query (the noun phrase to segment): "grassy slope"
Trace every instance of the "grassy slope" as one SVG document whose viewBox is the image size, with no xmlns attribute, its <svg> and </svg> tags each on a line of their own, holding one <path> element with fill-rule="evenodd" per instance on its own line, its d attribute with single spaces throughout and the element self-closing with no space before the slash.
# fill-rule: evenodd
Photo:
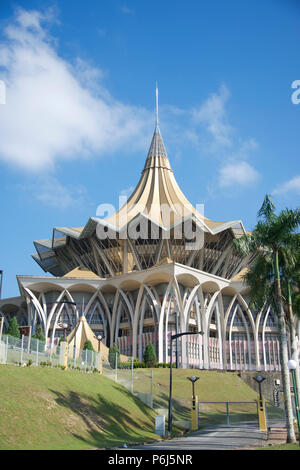
<svg viewBox="0 0 300 470">
<path fill-rule="evenodd" d="M 12 366 L 0 365 L 1 396 L 0 407 L 0 449 L 77 449 L 99 447 L 115 445 L 121 442 L 138 442 L 155 438 L 154 429 L 155 414 L 152 410 L 145 406 L 125 389 L 106 378 L 98 375 L 44 368 L 39 367 L 23 368 Z"/>
<path fill-rule="evenodd" d="M 12 366 L 0 365 L 1 400 L 0 405 L 0 449 L 73 449 L 103 447 L 158 438 L 154 433 L 155 413 L 132 395 L 124 388 L 105 377 L 99 375 L 37 367 L 23 368 Z M 189 419 L 190 400 L 192 387 L 187 377 L 193 375 L 199 376 L 200 380 L 196 384 L 196 391 L 199 401 L 253 401 L 258 395 L 235 374 L 210 371 L 173 370 L 173 391 L 174 419 Z M 153 391 L 155 408 L 167 408 L 169 388 L 169 369 L 154 369 Z M 135 370 L 135 391 L 149 392 L 149 370 Z M 206 415 L 215 417 L 215 422 L 219 422 L 220 415 L 224 416 L 218 406 L 200 416 L 201 422 L 205 424 Z"/>
<path fill-rule="evenodd" d="M 173 369 L 173 409 L 174 419 L 183 420 L 188 420 L 190 416 L 190 412 L 192 389 L 192 383 L 186 378 L 193 375 L 201 378 L 195 383 L 195 393 L 198 397 L 198 402 L 252 402 L 252 405 L 238 404 L 229 406 L 230 417 L 231 421 L 248 420 L 256 419 L 256 405 L 254 401 L 257 397 L 257 393 L 247 385 L 238 377 L 237 373 L 226 373 L 215 371 L 197 370 Z M 154 408 L 168 408 L 169 384 L 169 369 L 153 369 L 153 402 Z M 201 405 L 200 418 L 200 425 L 222 424 L 226 424 L 226 408 L 224 403 L 221 404 Z M 145 383 L 149 391 L 149 381 L 142 380 L 138 380 L 138 376 L 150 375 L 149 370 L 147 373 L 142 369 L 136 371 L 135 390 L 145 392 Z M 282 417 L 282 411 L 273 407 L 269 409 L 269 417 Z"/>
</svg>

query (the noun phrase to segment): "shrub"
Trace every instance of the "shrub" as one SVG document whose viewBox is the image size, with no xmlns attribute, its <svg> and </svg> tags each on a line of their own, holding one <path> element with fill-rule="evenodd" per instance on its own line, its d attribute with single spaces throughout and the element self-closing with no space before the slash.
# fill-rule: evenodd
<svg viewBox="0 0 300 470">
<path fill-rule="evenodd" d="M 36 330 L 36 332 L 33 336 L 32 334 L 32 338 L 38 339 L 40 341 L 45 342 L 45 336 L 43 335 L 43 331 L 41 325 L 39 325 Z"/>
<path fill-rule="evenodd" d="M 145 351 L 144 352 L 144 361 L 146 365 L 146 367 L 154 367 L 155 364 L 157 359 L 156 356 L 155 350 L 153 344 L 150 342 L 149 342 L 146 347 Z"/>
<path fill-rule="evenodd" d="M 33 363 L 33 362 L 30 358 L 27 363 L 27 366 L 30 367 Z"/>
<path fill-rule="evenodd" d="M 119 349 L 115 343 L 114 343 L 112 347 L 109 348 L 109 353 L 108 358 L 110 365 L 113 369 L 116 367 L 116 359 L 117 361 L 117 365 L 121 364 L 120 363 L 120 353 Z"/>
<path fill-rule="evenodd" d="M 87 350 L 94 351 L 94 349 L 90 340 L 86 340 L 83 347 L 83 350 Z"/>
<path fill-rule="evenodd" d="M 20 338 L 20 332 L 16 316 L 15 316 L 10 320 L 6 333 L 7 335 L 12 336 L 18 338 Z"/>
</svg>

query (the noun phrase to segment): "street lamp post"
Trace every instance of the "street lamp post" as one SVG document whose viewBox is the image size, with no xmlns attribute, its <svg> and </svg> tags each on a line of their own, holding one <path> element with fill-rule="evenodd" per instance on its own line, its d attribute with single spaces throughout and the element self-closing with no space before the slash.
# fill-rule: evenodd
<svg viewBox="0 0 300 470">
<path fill-rule="evenodd" d="M 191 377 L 187 377 L 187 379 L 191 381 L 192 385 L 192 398 L 194 401 L 195 397 L 195 382 L 201 377 L 197 377 L 193 376 Z"/>
<path fill-rule="evenodd" d="M 96 337 L 98 341 L 98 347 L 99 363 L 99 371 L 101 375 L 102 373 L 102 366 L 101 349 L 101 342 L 104 337 L 100 334 L 99 333 Z"/>
<path fill-rule="evenodd" d="M 297 366 L 297 362 L 295 360 L 291 359 L 292 360 L 289 360 L 287 364 L 290 371 L 291 371 L 294 389 L 294 396 L 295 404 L 296 414 L 298 429 L 298 436 L 299 446 L 300 444 L 300 415 L 299 410 L 298 393 L 296 381 L 295 372 Z"/>
<path fill-rule="evenodd" d="M 96 337 L 98 341 L 98 353 L 100 353 L 101 349 L 101 342 L 104 337 L 100 334 L 96 336 Z"/>
<path fill-rule="evenodd" d="M 173 348 L 173 340 L 178 338 L 182 336 L 188 335 L 199 334 L 203 335 L 205 333 L 202 331 L 199 332 L 186 332 L 180 333 L 173 335 L 171 335 L 170 342 L 170 349 L 171 347 L 170 354 L 170 378 L 169 393 L 169 397 L 168 418 L 168 430 L 171 435 L 172 429 L 172 368 Z"/>
<path fill-rule="evenodd" d="M 200 377 L 191 376 L 186 378 L 191 381 L 192 385 L 192 405 L 191 422 L 191 426 L 192 430 L 196 430 L 198 427 L 197 411 L 196 406 L 195 386 L 196 381 L 199 380 Z"/>
<path fill-rule="evenodd" d="M 262 396 L 261 385 L 262 383 L 266 378 L 259 375 L 259 376 L 253 378 L 258 384 L 259 388 L 259 392 L 258 409 L 258 414 L 259 426 L 260 430 L 266 431 L 267 430 L 266 423 L 266 416 L 264 400 Z"/>
<path fill-rule="evenodd" d="M 179 368 L 179 364 L 178 343 L 178 336 L 176 339 L 176 366 L 177 370 Z M 175 334 L 178 335 L 178 315 L 176 311 L 174 312 L 173 312 L 175 316 Z"/>
<path fill-rule="evenodd" d="M 64 340 L 66 340 L 66 332 L 70 325 L 67 323 L 64 322 L 58 325 L 63 329 L 64 333 Z"/>
<path fill-rule="evenodd" d="M 259 399 L 261 402 L 262 398 L 261 386 L 262 382 L 266 379 L 265 378 L 261 376 L 256 376 L 258 377 L 253 377 L 254 380 L 258 383 L 259 389 Z"/>
</svg>

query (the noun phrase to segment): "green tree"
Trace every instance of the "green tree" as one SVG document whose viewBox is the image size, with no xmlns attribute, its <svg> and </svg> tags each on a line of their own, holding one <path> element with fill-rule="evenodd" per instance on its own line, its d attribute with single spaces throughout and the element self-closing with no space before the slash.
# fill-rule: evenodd
<svg viewBox="0 0 300 470">
<path fill-rule="evenodd" d="M 16 316 L 15 316 L 10 320 L 6 333 L 7 335 L 12 336 L 18 338 L 20 338 L 20 332 Z"/>
<path fill-rule="evenodd" d="M 94 349 L 90 340 L 86 340 L 84 343 L 83 350 L 87 350 L 94 351 Z"/>
<path fill-rule="evenodd" d="M 32 338 L 38 339 L 40 341 L 45 342 L 45 337 L 43 333 L 42 326 L 40 325 L 38 325 L 36 331 L 36 332 L 33 336 L 32 334 Z"/>
<path fill-rule="evenodd" d="M 149 342 L 146 347 L 143 355 L 144 361 L 147 367 L 154 367 L 155 363 L 156 363 L 157 359 L 154 347 L 152 343 L 150 342 Z"/>
<path fill-rule="evenodd" d="M 287 209 L 281 211 L 279 215 L 275 215 L 275 207 L 272 200 L 267 194 L 258 213 L 258 221 L 252 233 L 245 235 L 234 241 L 236 247 L 241 253 L 251 255 L 255 254 L 255 259 L 244 278 L 249 287 L 250 303 L 260 309 L 269 302 L 271 302 L 277 315 L 278 322 L 280 349 L 280 359 L 286 417 L 287 433 L 287 442 L 295 442 L 295 434 L 293 424 L 293 417 L 290 390 L 290 382 L 289 371 L 287 366 L 288 358 L 288 351 L 287 328 L 282 290 L 284 250 L 290 245 L 294 232 L 298 227 L 300 222 L 300 209 L 294 211 Z"/>
<path fill-rule="evenodd" d="M 292 236 L 285 248 L 283 248 L 281 253 L 282 261 L 280 264 L 282 266 L 283 288 L 283 293 L 285 301 L 287 324 L 290 333 L 291 357 L 295 360 L 297 365 L 295 373 L 296 382 L 298 393 L 298 401 L 300 404 L 300 376 L 298 354 L 298 344 L 295 323 L 295 314 L 297 315 L 298 304 L 299 300 L 300 272 L 300 235 L 298 234 Z"/>
<path fill-rule="evenodd" d="M 112 347 L 109 348 L 109 353 L 108 358 L 110 365 L 113 369 L 120 363 L 120 353 L 119 349 L 116 344 L 115 342 Z"/>
</svg>

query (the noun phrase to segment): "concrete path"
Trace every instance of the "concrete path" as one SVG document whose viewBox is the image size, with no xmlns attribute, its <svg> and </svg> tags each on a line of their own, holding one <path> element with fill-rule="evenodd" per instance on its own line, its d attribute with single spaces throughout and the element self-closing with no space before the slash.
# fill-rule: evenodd
<svg viewBox="0 0 300 470">
<path fill-rule="evenodd" d="M 203 430 L 192 433 L 184 437 L 167 440 L 156 443 L 134 446 L 128 446 L 128 450 L 134 449 L 143 450 L 230 450 L 234 450 L 246 448 L 256 448 L 267 444 L 267 433 L 263 432 L 258 429 L 257 423 L 243 423 L 229 426 L 217 426 L 206 428 Z"/>
</svg>

